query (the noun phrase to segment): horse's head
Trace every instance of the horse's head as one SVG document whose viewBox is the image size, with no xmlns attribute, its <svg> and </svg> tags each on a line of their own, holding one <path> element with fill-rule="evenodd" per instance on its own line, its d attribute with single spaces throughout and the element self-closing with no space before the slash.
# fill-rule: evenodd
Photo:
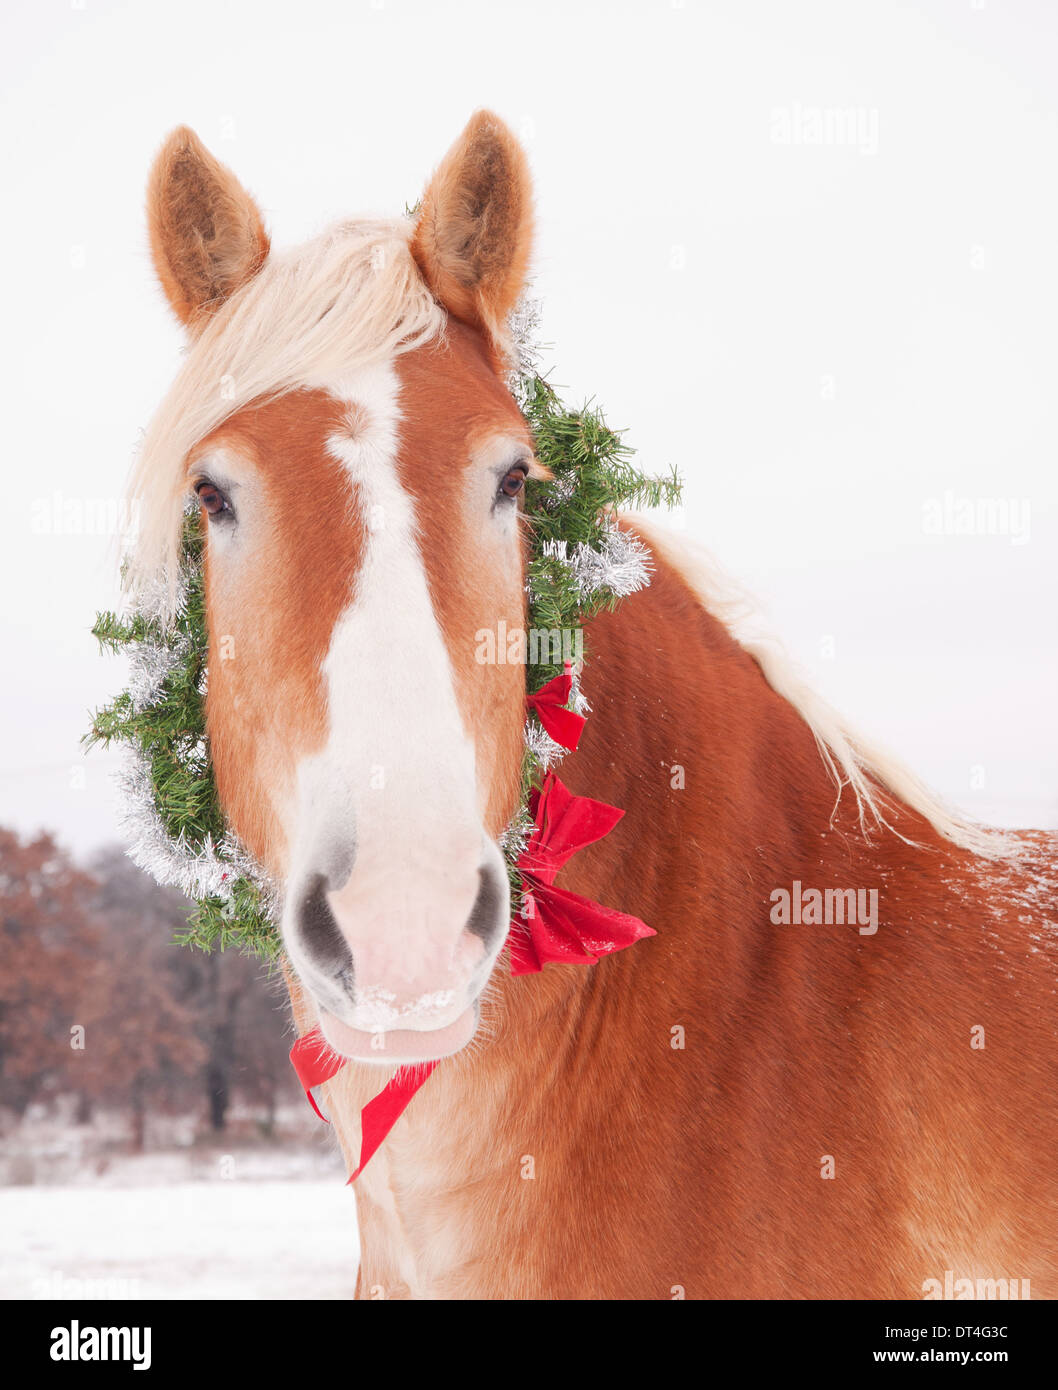
<svg viewBox="0 0 1058 1390">
<path fill-rule="evenodd" d="M 171 566 L 183 502 L 196 496 L 203 516 L 209 649 L 208 732 L 221 803 L 234 830 L 284 887 L 283 934 L 287 953 L 317 1006 L 324 1033 L 340 1052 L 371 1061 L 441 1057 L 462 1047 L 476 1031 L 478 998 L 504 942 L 509 912 L 507 874 L 496 840 L 517 802 L 525 676 L 519 666 L 479 664 L 474 633 L 525 620 L 518 495 L 534 462 L 527 427 L 504 382 L 504 324 L 523 287 L 531 234 L 531 197 L 524 154 L 501 121 L 479 112 L 440 166 L 413 222 L 349 222 L 288 256 L 273 254 L 254 200 L 187 129 L 171 135 L 151 172 L 148 208 L 153 258 L 165 293 L 191 338 L 186 364 L 146 438 L 137 482 L 149 517 L 134 564 L 140 575 Z"/>
</svg>

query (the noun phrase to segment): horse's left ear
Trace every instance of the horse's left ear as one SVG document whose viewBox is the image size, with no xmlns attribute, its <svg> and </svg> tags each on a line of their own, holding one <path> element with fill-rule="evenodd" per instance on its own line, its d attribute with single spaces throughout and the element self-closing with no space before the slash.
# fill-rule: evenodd
<svg viewBox="0 0 1058 1390">
<path fill-rule="evenodd" d="M 425 193 L 410 247 L 433 296 L 454 316 L 486 331 L 498 345 L 503 342 L 505 320 L 524 288 L 532 241 L 532 190 L 527 160 L 521 145 L 502 121 L 490 111 L 477 111 L 438 168 Z"/>
<path fill-rule="evenodd" d="M 269 240 L 257 205 L 232 173 L 210 153 L 191 129 L 181 126 L 170 134 L 155 160 L 149 179 L 147 205 L 151 252 L 158 277 L 175 314 L 193 334 L 198 332 L 231 295 L 258 272 L 269 253 Z"/>
</svg>

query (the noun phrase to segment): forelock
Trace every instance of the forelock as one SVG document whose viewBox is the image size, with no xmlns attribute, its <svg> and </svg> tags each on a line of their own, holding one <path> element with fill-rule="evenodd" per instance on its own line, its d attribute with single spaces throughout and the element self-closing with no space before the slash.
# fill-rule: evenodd
<svg viewBox="0 0 1058 1390">
<path fill-rule="evenodd" d="M 444 333 L 445 314 L 424 283 L 409 250 L 410 221 L 344 221 L 297 251 L 271 256 L 256 277 L 235 294 L 190 348 L 172 387 L 148 427 L 132 474 L 131 500 L 142 521 L 125 577 L 133 601 L 143 593 L 163 594 L 161 609 L 177 601 L 180 531 L 186 496 L 185 459 L 194 445 L 251 402 L 298 388 L 310 381 L 333 378 L 418 347 Z"/>
</svg>

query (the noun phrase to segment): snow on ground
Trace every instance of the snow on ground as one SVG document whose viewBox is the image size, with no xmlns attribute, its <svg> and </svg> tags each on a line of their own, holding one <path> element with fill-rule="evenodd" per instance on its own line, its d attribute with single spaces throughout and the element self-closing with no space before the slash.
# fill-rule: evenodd
<svg viewBox="0 0 1058 1390">
<path fill-rule="evenodd" d="M 267 1143 L 237 1111 L 225 1136 L 203 1137 L 189 1118 L 151 1120 L 149 1152 L 130 1155 L 126 1119 L 100 1113 L 89 1126 L 72 1126 L 64 1116 L 39 1107 L 0 1135 L 0 1299 L 84 1298 L 203 1299 L 347 1299 L 354 1294 L 358 1255 L 354 1197 L 332 1134 L 303 1105 L 280 1111 L 277 1137 Z"/>
<path fill-rule="evenodd" d="M 353 1195 L 340 1175 L 320 1180 L 294 1181 L 223 1180 L 135 1186 L 12 1187 L 0 1189 L 0 1299 L 81 1297 L 207 1299 L 348 1299 L 354 1292 L 358 1253 Z"/>
</svg>

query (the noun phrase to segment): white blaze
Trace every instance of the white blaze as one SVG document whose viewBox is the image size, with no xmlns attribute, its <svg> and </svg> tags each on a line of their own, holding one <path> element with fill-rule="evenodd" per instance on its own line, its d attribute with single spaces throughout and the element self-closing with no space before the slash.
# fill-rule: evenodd
<svg viewBox="0 0 1058 1390">
<path fill-rule="evenodd" d="M 479 942 L 462 932 L 477 895 L 484 844 L 477 798 L 474 748 L 466 733 L 456 699 L 451 662 L 432 602 L 418 539 L 412 500 L 400 483 L 396 463 L 399 419 L 397 375 L 387 363 L 327 389 L 354 407 L 355 429 L 332 437 L 328 447 L 345 467 L 354 486 L 354 503 L 366 527 L 364 553 L 348 607 L 337 621 L 323 669 L 328 691 L 329 734 L 326 746 L 298 768 L 298 825 L 293 849 L 292 880 L 323 871 L 330 877 L 330 905 L 353 951 L 359 1001 L 354 1026 L 374 1031 L 446 1012 L 481 953 Z M 344 882 L 343 849 L 355 835 L 355 858 L 348 882 Z"/>
</svg>

